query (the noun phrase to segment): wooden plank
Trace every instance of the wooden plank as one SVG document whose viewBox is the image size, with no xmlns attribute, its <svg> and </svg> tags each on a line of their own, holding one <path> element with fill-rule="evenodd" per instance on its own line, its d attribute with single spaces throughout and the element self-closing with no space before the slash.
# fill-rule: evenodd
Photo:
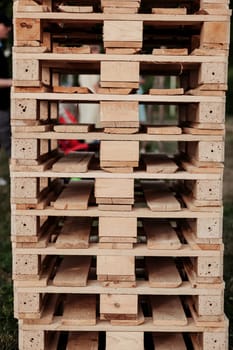
<svg viewBox="0 0 233 350">
<path fill-rule="evenodd" d="M 71 182 L 67 185 L 67 186 L 62 192 L 57 199 L 54 204 L 54 208 L 57 209 L 82 209 L 86 210 L 88 207 L 88 203 L 89 199 L 93 186 L 93 181 L 89 180 L 81 180 L 83 181 Z"/>
<path fill-rule="evenodd" d="M 55 244 L 56 248 L 69 248 L 73 249 L 78 248 L 82 248 L 84 249 L 89 247 L 89 239 L 91 231 L 92 224 L 92 220 L 91 218 L 69 217 L 64 222 L 64 224 L 58 237 Z"/>
<path fill-rule="evenodd" d="M 87 172 L 91 160 L 95 153 L 91 152 L 73 152 L 75 153 L 70 153 L 60 158 L 57 162 L 53 164 L 52 169 L 53 171 L 58 172 L 65 172 L 63 171 L 72 172 Z"/>
<path fill-rule="evenodd" d="M 172 227 L 169 222 L 165 221 L 157 220 L 143 220 L 143 227 L 145 231 L 147 238 L 147 245 L 148 249 L 172 249 L 176 250 L 181 248 L 181 243 L 178 237 L 176 232 Z"/>
<path fill-rule="evenodd" d="M 182 280 L 180 275 L 174 262 L 173 258 L 153 258 L 151 257 L 146 259 L 146 265 L 148 276 L 149 281 L 149 285 L 152 287 L 158 288 L 162 287 L 171 288 L 175 288 L 179 287 L 182 283 Z"/>
<path fill-rule="evenodd" d="M 66 349 L 69 350 L 98 350 L 98 346 L 99 338 L 98 332 L 88 332 L 84 331 L 86 332 L 69 332 L 68 340 Z"/>
<path fill-rule="evenodd" d="M 158 181 L 160 182 L 150 181 L 141 181 L 141 183 L 146 201 L 147 204 L 149 208 L 153 211 L 160 211 L 162 210 L 167 211 L 172 210 L 177 211 L 181 210 L 181 206 L 179 202 L 175 197 L 168 187 L 164 182 Z"/>
<path fill-rule="evenodd" d="M 93 129 L 94 125 L 95 124 L 65 124 L 63 125 L 55 125 L 53 128 L 55 132 L 70 133 L 68 132 L 75 133 L 87 133 Z"/>
<path fill-rule="evenodd" d="M 160 49 L 154 48 L 152 52 L 153 55 L 160 55 L 177 56 L 184 56 L 188 55 L 188 49 L 184 48 L 158 48 Z"/>
<path fill-rule="evenodd" d="M 83 45 L 79 47 L 72 46 L 55 46 L 54 44 L 53 48 L 53 52 L 55 53 L 68 54 L 89 54 L 91 53 L 91 49 L 90 46 L 86 45 Z"/>
<path fill-rule="evenodd" d="M 70 287 L 74 286 L 86 286 L 91 262 L 91 257 L 87 256 L 67 256 L 63 258 L 63 259 L 60 266 L 58 268 L 56 275 L 53 280 L 53 285 L 58 286 L 66 286 Z"/>
<path fill-rule="evenodd" d="M 173 88 L 167 89 L 162 89 L 152 88 L 150 89 L 149 90 L 149 94 L 152 95 L 183 95 L 184 93 L 184 89 L 182 88 L 177 88 L 171 89 Z"/>
<path fill-rule="evenodd" d="M 177 296 L 153 296 L 150 298 L 151 302 L 153 322 L 154 325 L 159 326 L 163 325 L 166 326 L 174 326 L 172 325 L 186 326 L 188 323 L 186 316 L 184 312 L 182 304 L 179 297 Z"/>
<path fill-rule="evenodd" d="M 72 13 L 92 13 L 93 11 L 93 6 L 81 6 L 59 5 L 58 8 L 61 12 Z"/>
<path fill-rule="evenodd" d="M 156 350 L 187 350 L 184 340 L 183 335 L 180 333 L 168 334 L 170 333 L 153 333 L 153 340 L 154 346 Z"/>
<path fill-rule="evenodd" d="M 107 331 L 106 334 L 106 350 L 124 350 L 129 349 L 140 350 L 144 350 L 144 333 L 142 332 L 127 332 L 111 331 Z"/>
<path fill-rule="evenodd" d="M 66 93 L 71 94 L 75 93 L 80 94 L 88 94 L 93 92 L 89 90 L 90 89 L 86 87 L 74 86 L 53 86 L 53 92 L 56 93 Z"/>
<path fill-rule="evenodd" d="M 67 325 L 95 325 L 96 323 L 96 296 L 94 295 L 80 295 L 70 294 L 72 295 L 68 295 L 64 303 L 64 308 L 62 320 L 62 324 Z"/>
<path fill-rule="evenodd" d="M 179 135 L 182 133 L 182 129 L 179 127 L 171 125 L 146 125 L 147 134 L 156 135 L 156 134 L 161 135 Z"/>
<path fill-rule="evenodd" d="M 152 8 L 152 14 L 167 15 L 186 15 L 187 13 L 187 9 L 185 7 L 181 8 L 183 7 L 180 7 L 176 8 Z"/>
<path fill-rule="evenodd" d="M 176 163 L 170 158 L 165 154 L 147 154 L 143 155 L 143 160 L 146 165 L 146 171 L 149 173 L 175 173 L 178 169 L 178 167 Z"/>
</svg>

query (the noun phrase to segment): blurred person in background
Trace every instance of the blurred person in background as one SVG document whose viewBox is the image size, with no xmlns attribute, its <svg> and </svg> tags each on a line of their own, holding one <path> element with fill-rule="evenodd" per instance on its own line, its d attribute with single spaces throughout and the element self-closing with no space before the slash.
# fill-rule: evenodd
<svg viewBox="0 0 233 350">
<path fill-rule="evenodd" d="M 2 13 L 0 13 L 0 147 L 4 149 L 9 159 L 11 155 L 11 143 L 10 120 L 10 88 L 12 84 L 12 79 L 10 79 L 8 64 L 8 62 L 3 49 L 3 45 L 2 40 L 8 39 L 9 34 L 12 28 L 12 24 L 10 19 Z M 6 185 L 6 180 L 0 176 L 0 186 Z"/>
</svg>

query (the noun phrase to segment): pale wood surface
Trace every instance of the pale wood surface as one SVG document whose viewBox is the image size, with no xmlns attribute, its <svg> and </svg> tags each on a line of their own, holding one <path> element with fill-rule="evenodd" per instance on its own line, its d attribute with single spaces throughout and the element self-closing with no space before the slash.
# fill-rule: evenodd
<svg viewBox="0 0 233 350">
<path fill-rule="evenodd" d="M 72 295 L 72 294 L 67 296 L 64 303 L 64 309 L 63 313 L 62 324 L 67 325 L 95 325 L 96 323 L 96 296 L 94 295 Z"/>
<path fill-rule="evenodd" d="M 72 257 L 65 257 L 59 267 L 55 277 L 53 280 L 53 284 L 56 286 L 86 286 L 89 270 L 91 262 L 91 258 L 89 257 L 74 256 Z"/>
</svg>

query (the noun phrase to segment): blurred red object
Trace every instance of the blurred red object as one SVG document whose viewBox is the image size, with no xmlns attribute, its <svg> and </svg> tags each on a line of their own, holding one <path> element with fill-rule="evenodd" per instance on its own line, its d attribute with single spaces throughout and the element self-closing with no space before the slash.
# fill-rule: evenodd
<svg viewBox="0 0 233 350">
<path fill-rule="evenodd" d="M 75 140 L 58 140 L 58 144 L 60 149 L 66 154 L 69 154 L 70 152 L 77 151 L 87 151 L 88 149 L 88 144 L 83 141 Z M 62 107 L 59 114 L 59 124 L 77 124 L 77 121 L 74 115 L 66 108 L 62 106 Z"/>
</svg>

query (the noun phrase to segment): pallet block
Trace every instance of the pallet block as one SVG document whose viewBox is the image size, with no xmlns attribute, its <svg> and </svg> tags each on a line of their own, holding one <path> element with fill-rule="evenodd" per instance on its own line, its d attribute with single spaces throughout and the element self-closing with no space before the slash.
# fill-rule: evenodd
<svg viewBox="0 0 233 350">
<path fill-rule="evenodd" d="M 20 330 L 19 333 L 19 350 L 31 350 L 36 349 L 41 350 L 45 350 L 45 344 L 46 336 L 44 331 L 39 331 L 34 330 L 32 331 L 26 330 L 28 331 Z"/>
<path fill-rule="evenodd" d="M 95 180 L 95 192 L 96 202 L 99 204 L 133 204 L 134 202 L 134 180 L 132 179 L 103 179 L 99 178 Z"/>
<path fill-rule="evenodd" d="M 200 333 L 192 335 L 192 339 L 194 348 L 194 350 L 196 350 L 200 349 L 200 347 L 204 350 L 210 350 L 215 348 L 216 350 L 227 349 L 228 349 L 228 339 L 227 332 L 225 331 L 215 330 L 217 331 L 207 331 L 203 333 Z"/>
<path fill-rule="evenodd" d="M 191 189 L 194 198 L 200 201 L 221 201 L 222 199 L 222 181 L 220 180 L 193 180 L 191 181 L 185 181 L 185 185 L 190 191 Z"/>
<path fill-rule="evenodd" d="M 38 293 L 29 293 L 25 292 L 25 293 L 15 291 L 14 306 L 15 313 L 15 317 L 23 319 L 27 318 L 32 319 L 39 319 L 41 315 L 42 299 L 42 295 Z"/>
<path fill-rule="evenodd" d="M 224 160 L 224 142 L 213 142 L 201 141 L 197 143 L 193 142 L 188 142 L 187 145 L 187 154 L 191 157 L 193 157 L 201 166 L 201 162 L 209 164 L 210 166 L 214 163 L 223 162 Z"/>
<path fill-rule="evenodd" d="M 12 237 L 16 236 L 19 240 L 22 236 L 22 240 L 28 242 L 35 239 L 37 242 L 37 237 L 39 234 L 40 225 L 40 221 L 39 217 L 33 216 L 28 216 L 12 215 L 11 219 L 11 231 Z"/>
<path fill-rule="evenodd" d="M 15 253 L 13 256 L 13 279 L 18 280 L 24 280 L 28 278 L 38 280 L 41 270 L 42 263 L 41 258 L 41 256 L 35 255 L 29 254 L 31 253 L 25 254 L 19 254 Z"/>
<path fill-rule="evenodd" d="M 230 36 L 229 22 L 204 22 L 202 25 L 201 33 L 200 38 L 200 45 L 205 47 L 212 48 L 222 47 L 224 45 L 229 45 L 230 40 L 229 36 Z"/>
<path fill-rule="evenodd" d="M 131 282 L 135 281 L 136 277 L 135 276 L 135 258 L 132 256 L 97 256 L 97 265 L 96 269 L 97 275 L 97 279 L 101 281 L 113 281 L 120 282 L 118 281 L 127 282 Z"/>
<path fill-rule="evenodd" d="M 118 101 L 114 102 L 106 101 L 100 101 L 100 123 L 101 127 L 139 127 L 139 107 L 138 102 L 124 102 Z"/>
<path fill-rule="evenodd" d="M 225 122 L 225 103 L 222 103 L 213 102 L 209 103 L 189 104 L 188 103 L 187 114 L 187 120 L 190 121 L 198 123 L 206 123 L 210 124 L 211 123 L 215 124 L 216 123 L 220 123 L 220 124 Z"/>
<path fill-rule="evenodd" d="M 15 42 L 20 42 L 20 41 L 29 43 L 28 47 L 29 46 L 31 42 L 40 42 L 42 38 L 42 28 L 41 21 L 40 19 L 32 18 L 33 19 L 27 18 L 15 18 L 14 21 L 14 34 Z"/>
<path fill-rule="evenodd" d="M 139 88 L 139 62 L 127 62 L 121 61 L 116 63 L 115 61 L 102 61 L 100 69 L 100 86 L 104 88 Z"/>
<path fill-rule="evenodd" d="M 132 238 L 136 238 L 137 236 L 137 219 L 135 218 L 108 217 L 100 216 L 99 219 L 99 224 L 98 228 L 99 232 L 99 237 L 115 237 Z"/>
<path fill-rule="evenodd" d="M 211 244 L 211 240 L 213 240 L 218 239 L 218 240 L 222 239 L 223 229 L 223 225 L 222 218 L 220 217 L 206 217 L 205 219 L 201 218 L 194 220 L 188 219 L 188 224 L 193 232 L 196 238 L 197 243 L 206 242 L 206 243 L 210 242 Z"/>
<path fill-rule="evenodd" d="M 138 312 L 138 296 L 136 295 L 130 295 L 110 294 L 101 294 L 100 297 L 100 318 L 103 320 L 136 320 L 136 319 Z"/>
<path fill-rule="evenodd" d="M 109 168 L 114 167 L 124 168 L 125 167 L 137 167 L 139 164 L 139 141 L 120 141 L 122 142 L 114 141 L 101 141 L 100 148 L 100 166 Z"/>
<path fill-rule="evenodd" d="M 132 48 L 142 48 L 143 32 L 143 25 L 142 21 L 132 21 L 120 20 L 122 21 L 105 20 L 103 28 L 103 35 L 104 47 L 127 48 L 127 47 Z"/>
</svg>

